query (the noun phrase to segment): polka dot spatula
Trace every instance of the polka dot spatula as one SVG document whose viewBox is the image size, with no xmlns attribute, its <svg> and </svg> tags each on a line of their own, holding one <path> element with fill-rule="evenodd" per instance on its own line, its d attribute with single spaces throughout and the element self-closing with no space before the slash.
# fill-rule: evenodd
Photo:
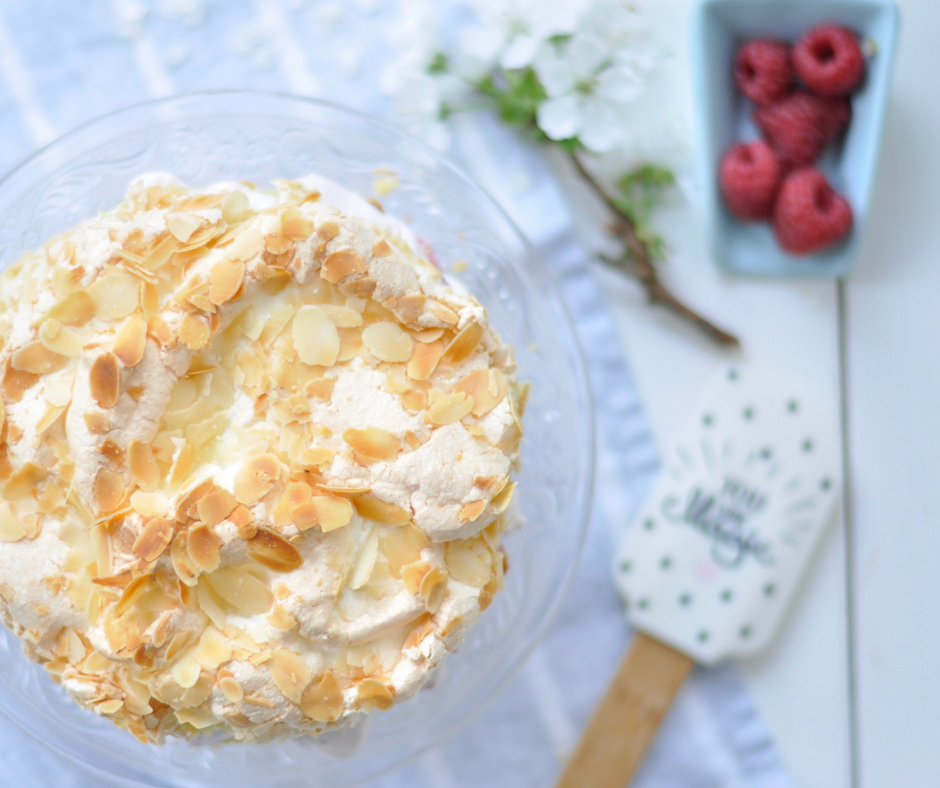
<svg viewBox="0 0 940 788">
<path fill-rule="evenodd" d="M 728 658 L 756 653 L 770 642 L 819 539 L 833 515 L 841 493 L 839 439 L 834 418 L 812 403 L 785 375 L 765 367 L 742 365 L 723 369 L 708 390 L 681 439 L 666 458 L 660 479 L 628 532 L 615 558 L 614 581 L 625 599 L 629 621 L 637 632 L 604 697 L 600 702 L 562 776 L 557 788 L 624 788 L 632 777 L 670 704 L 694 663 L 710 666 Z"/>
</svg>

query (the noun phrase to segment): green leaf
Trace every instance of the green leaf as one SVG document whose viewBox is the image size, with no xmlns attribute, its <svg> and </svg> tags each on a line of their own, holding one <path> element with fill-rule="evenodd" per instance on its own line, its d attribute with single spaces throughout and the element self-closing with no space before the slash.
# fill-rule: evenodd
<svg viewBox="0 0 940 788">
<path fill-rule="evenodd" d="M 577 136 L 557 141 L 556 144 L 566 153 L 574 155 L 585 147 Z"/>
<path fill-rule="evenodd" d="M 438 75 L 448 73 L 450 69 L 449 65 L 449 61 L 446 54 L 442 52 L 436 52 L 426 68 L 427 73 L 433 75 Z"/>
</svg>

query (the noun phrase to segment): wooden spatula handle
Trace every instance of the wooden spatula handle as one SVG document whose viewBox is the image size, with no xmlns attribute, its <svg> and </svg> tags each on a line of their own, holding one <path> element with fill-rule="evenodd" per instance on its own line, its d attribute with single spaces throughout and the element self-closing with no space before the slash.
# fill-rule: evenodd
<svg viewBox="0 0 940 788">
<path fill-rule="evenodd" d="M 692 659 L 640 631 L 636 636 L 623 658 L 611 683 L 588 724 L 556 788 L 625 788 L 642 759 L 675 695 L 693 665 Z"/>
</svg>

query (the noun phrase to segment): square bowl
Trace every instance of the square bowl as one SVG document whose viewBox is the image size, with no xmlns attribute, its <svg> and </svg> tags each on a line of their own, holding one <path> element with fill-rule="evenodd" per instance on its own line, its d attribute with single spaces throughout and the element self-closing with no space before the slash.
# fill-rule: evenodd
<svg viewBox="0 0 940 788">
<path fill-rule="evenodd" d="M 698 0 L 692 16 L 692 59 L 698 135 L 698 172 L 707 237 L 713 257 L 727 271 L 743 275 L 789 277 L 843 277 L 849 272 L 856 256 L 866 220 L 877 163 L 898 27 L 898 12 L 894 0 Z M 793 42 L 807 29 L 826 23 L 840 24 L 857 33 L 867 45 L 867 74 L 863 86 L 852 97 L 852 120 L 845 136 L 835 145 L 829 145 L 815 165 L 825 174 L 835 189 L 847 198 L 853 210 L 854 226 L 847 239 L 817 254 L 802 256 L 788 254 L 778 246 L 768 222 L 743 222 L 733 217 L 724 206 L 717 183 L 721 156 L 732 143 L 760 139 L 760 134 L 751 117 L 754 105 L 737 90 L 733 77 L 734 59 L 739 46 L 751 37 L 767 37 Z"/>
</svg>

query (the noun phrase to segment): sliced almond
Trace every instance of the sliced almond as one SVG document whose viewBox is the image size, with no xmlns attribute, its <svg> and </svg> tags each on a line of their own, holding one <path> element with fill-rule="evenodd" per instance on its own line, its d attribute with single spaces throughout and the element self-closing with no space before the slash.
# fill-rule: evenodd
<svg viewBox="0 0 940 788">
<path fill-rule="evenodd" d="M 307 716 L 319 722 L 331 722 L 338 719 L 344 708 L 343 692 L 335 676 L 332 671 L 327 671 L 320 679 L 309 684 L 302 694 L 299 705 Z"/>
<path fill-rule="evenodd" d="M 92 396 L 101 408 L 112 408 L 117 402 L 119 397 L 120 377 L 120 371 L 117 358 L 113 353 L 105 352 L 96 359 L 91 368 L 89 382 Z"/>
<path fill-rule="evenodd" d="M 414 380 L 427 380 L 434 371 L 444 352 L 443 342 L 434 342 L 427 344 L 416 344 L 413 354 L 407 365 L 407 375 Z"/>
<path fill-rule="evenodd" d="M 138 490 L 131 494 L 130 502 L 133 510 L 145 518 L 158 517 L 163 517 L 169 512 L 169 499 L 163 491 L 147 492 Z"/>
<path fill-rule="evenodd" d="M 55 351 L 48 349 L 41 341 L 37 340 L 29 343 L 13 352 L 10 362 L 12 369 L 36 375 L 45 375 L 62 368 L 68 361 L 67 357 Z"/>
<path fill-rule="evenodd" d="M 266 664 L 274 683 L 285 696 L 294 703 L 300 704 L 304 690 L 311 683 L 312 675 L 309 667 L 300 655 L 289 649 L 282 649 L 274 650 L 271 658 Z"/>
<path fill-rule="evenodd" d="M 401 447 L 400 441 L 391 432 L 375 427 L 369 427 L 364 429 L 348 428 L 343 435 L 344 441 L 357 453 L 369 459 L 379 461 L 391 461 L 395 459 Z"/>
<path fill-rule="evenodd" d="M 410 360 L 414 351 L 415 343 L 411 336 L 396 323 L 385 321 L 379 321 L 368 326 L 362 333 L 362 340 L 363 344 L 373 356 L 381 361 L 392 362 L 406 362 Z"/>
<path fill-rule="evenodd" d="M 239 291 L 243 283 L 245 272 L 245 263 L 223 260 L 215 265 L 210 272 L 210 287 L 208 295 L 210 301 L 215 305 L 222 305 L 233 299 Z"/>
<path fill-rule="evenodd" d="M 132 549 L 135 555 L 147 563 L 154 561 L 161 556 L 172 540 L 174 532 L 173 524 L 164 517 L 154 517 L 147 522 L 134 543 Z"/>
<path fill-rule="evenodd" d="M 313 496 L 308 505 L 313 509 L 313 517 L 324 533 L 330 532 L 346 525 L 350 522 L 353 512 L 353 506 L 347 499 L 333 495 Z M 310 519 L 306 509 L 304 509 L 299 513 L 294 510 L 295 522 L 299 519 L 308 523 Z"/>
<path fill-rule="evenodd" d="M 394 697 L 387 685 L 375 679 L 367 678 L 361 681 L 357 688 L 357 700 L 361 709 L 367 711 L 376 709 L 381 710 L 389 710 L 394 704 Z"/>
<path fill-rule="evenodd" d="M 39 332 L 39 340 L 47 350 L 65 357 L 80 357 L 86 339 L 82 334 L 72 328 L 65 326 L 57 320 L 51 319 L 45 321 L 41 326 Z"/>
<path fill-rule="evenodd" d="M 125 489 L 122 477 L 106 468 L 99 468 L 93 483 L 93 496 L 97 510 L 102 513 L 107 513 L 116 510 L 124 500 Z"/>
<path fill-rule="evenodd" d="M 383 239 L 373 245 L 371 252 L 374 257 L 384 257 L 392 254 L 392 247 Z"/>
<path fill-rule="evenodd" d="M 106 415 L 98 413 L 91 412 L 85 414 L 84 418 L 87 428 L 91 434 L 99 435 L 107 432 L 111 429 L 110 421 Z"/>
<path fill-rule="evenodd" d="M 378 552 L 378 536 L 373 528 L 365 541 L 357 557 L 349 583 L 349 587 L 354 590 L 362 588 L 368 581 L 373 571 Z"/>
<path fill-rule="evenodd" d="M 419 588 L 419 594 L 425 601 L 427 611 L 433 614 L 437 612 L 444 597 L 446 590 L 448 575 L 446 571 L 439 567 L 433 567 L 424 575 Z"/>
<path fill-rule="evenodd" d="M 412 331 L 411 334 L 415 340 L 421 343 L 427 344 L 435 342 L 443 336 L 444 329 L 440 328 L 434 328 L 418 331 Z"/>
<path fill-rule="evenodd" d="M 97 318 L 106 321 L 116 321 L 124 318 L 135 312 L 139 307 L 142 281 L 131 274 L 120 271 L 112 271 L 96 279 L 89 287 L 87 291 L 95 303 Z"/>
<path fill-rule="evenodd" d="M 475 350 L 483 336 L 484 330 L 480 323 L 472 322 L 466 325 L 454 338 L 447 347 L 442 358 L 446 363 L 458 364 L 466 360 Z"/>
<path fill-rule="evenodd" d="M 16 542 L 26 537 L 27 533 L 25 529 L 20 525 L 19 521 L 6 501 L 0 501 L 0 542 Z"/>
<path fill-rule="evenodd" d="M 459 319 L 459 315 L 446 305 L 438 301 L 430 300 L 428 304 L 428 309 L 431 314 L 440 321 L 448 325 L 454 325 L 458 323 Z"/>
<path fill-rule="evenodd" d="M 154 338 L 162 347 L 167 348 L 175 347 L 176 342 L 176 338 L 163 317 L 157 315 L 148 320 L 148 335 Z"/>
<path fill-rule="evenodd" d="M 232 658 L 233 650 L 230 642 L 216 626 L 209 626 L 204 630 L 194 651 L 193 655 L 205 671 L 216 671 L 223 664 L 227 662 Z"/>
<path fill-rule="evenodd" d="M 332 304 L 320 304 L 319 307 L 331 320 L 337 328 L 355 328 L 361 326 L 363 322 L 362 315 L 357 311 L 347 306 L 343 306 Z"/>
<path fill-rule="evenodd" d="M 223 676 L 218 681 L 218 685 L 220 690 L 226 699 L 231 703 L 239 703 L 244 697 L 244 692 L 242 687 L 236 679 L 232 676 Z"/>
<path fill-rule="evenodd" d="M 492 498 L 492 504 L 497 515 L 502 514 L 507 510 L 512 499 L 517 483 L 513 482 L 507 484 Z"/>
<path fill-rule="evenodd" d="M 174 237 L 182 244 L 186 244 L 194 234 L 206 221 L 200 217 L 190 213 L 171 213 L 166 220 L 167 228 Z"/>
<path fill-rule="evenodd" d="M 324 377 L 318 377 L 308 382 L 304 387 L 304 393 L 307 397 L 311 397 L 325 401 L 330 400 L 335 383 L 334 378 Z"/>
<path fill-rule="evenodd" d="M 445 560 L 450 574 L 458 581 L 477 588 L 482 588 L 490 581 L 492 562 L 485 547 L 481 545 L 465 545 L 458 542 L 447 546 L 445 553 Z"/>
<path fill-rule="evenodd" d="M 297 621 L 288 611 L 276 603 L 271 612 L 266 618 L 268 622 L 274 629 L 284 632 L 290 631 L 297 626 Z"/>
<path fill-rule="evenodd" d="M 54 319 L 67 326 L 82 326 L 95 315 L 96 309 L 95 300 L 84 290 L 78 290 L 67 295 L 51 307 L 42 320 Z"/>
<path fill-rule="evenodd" d="M 214 526 L 226 519 L 232 512 L 238 503 L 233 495 L 224 489 L 219 489 L 208 494 L 199 500 L 197 504 L 197 510 L 200 520 L 207 526 Z"/>
<path fill-rule="evenodd" d="M 179 333 L 179 340 L 191 350 L 199 350 L 207 344 L 211 336 L 211 331 L 207 323 L 202 319 L 191 313 L 187 313 L 183 317 L 180 324 Z"/>
<path fill-rule="evenodd" d="M 291 572 L 302 565 L 302 557 L 295 547 L 278 534 L 267 529 L 259 528 L 255 536 L 246 541 L 248 555 L 259 563 L 277 572 Z"/>
<path fill-rule="evenodd" d="M 262 232 L 256 227 L 248 227 L 236 236 L 229 250 L 231 257 L 237 260 L 247 261 L 253 258 L 263 250 L 264 246 L 264 238 Z"/>
<path fill-rule="evenodd" d="M 412 518 L 412 513 L 408 510 L 370 495 L 357 495 L 352 500 L 358 514 L 365 519 L 387 525 L 398 526 L 408 525 Z"/>
<path fill-rule="evenodd" d="M 292 331 L 295 348 L 300 359 L 305 363 L 311 365 L 329 367 L 336 363 L 340 347 L 340 339 L 335 325 L 328 315 L 320 307 L 313 305 L 306 305 L 299 308 L 293 318 Z"/>
<path fill-rule="evenodd" d="M 304 215 L 300 210 L 290 208 L 281 212 L 280 220 L 282 232 L 289 237 L 296 240 L 307 239 L 314 231 L 314 223 Z"/>
<path fill-rule="evenodd" d="M 266 585 L 249 573 L 237 568 L 221 568 L 204 577 L 214 591 L 226 602 L 238 611 L 250 615 L 257 615 L 266 614 L 271 608 L 274 603 L 274 595 Z"/>
<path fill-rule="evenodd" d="M 362 259 L 351 248 L 334 252 L 327 256 L 321 265 L 320 274 L 321 278 L 331 283 L 335 283 L 352 274 L 366 273 L 366 266 Z"/>
<path fill-rule="evenodd" d="M 443 396 L 434 401 L 430 406 L 426 417 L 429 422 L 436 425 L 444 425 L 456 422 L 472 412 L 475 400 L 461 391 L 456 391 Z"/>
<path fill-rule="evenodd" d="M 318 237 L 327 242 L 333 239 L 339 234 L 340 230 L 338 223 L 334 221 L 325 221 L 319 225 L 316 231 Z"/>
<path fill-rule="evenodd" d="M 146 320 L 139 314 L 128 318 L 117 337 L 114 346 L 114 353 L 125 367 L 132 367 L 137 365 L 142 359 L 145 351 L 148 326 Z"/>
<path fill-rule="evenodd" d="M 232 191 L 227 194 L 224 199 L 221 206 L 223 218 L 227 224 L 232 224 L 242 222 L 251 215 L 250 203 L 248 198 L 242 191 Z"/>
<path fill-rule="evenodd" d="M 476 520 L 482 514 L 486 507 L 487 503 L 486 499 L 480 499 L 468 503 L 463 506 L 460 511 L 458 517 L 461 522 L 467 522 Z"/>
<path fill-rule="evenodd" d="M 409 593 L 417 595 L 421 587 L 422 581 L 431 568 L 430 564 L 425 559 L 420 559 L 409 564 L 404 565 L 400 567 L 400 577 Z"/>
<path fill-rule="evenodd" d="M 161 480 L 161 473 L 153 454 L 152 446 L 133 439 L 128 446 L 127 460 L 132 479 L 137 486 L 146 491 L 155 491 L 159 485 Z"/>
<path fill-rule="evenodd" d="M 201 523 L 190 528 L 187 533 L 187 551 L 190 559 L 195 568 L 205 573 L 209 573 L 218 569 L 220 561 L 220 549 L 222 541 L 212 528 Z"/>
<path fill-rule="evenodd" d="M 273 489 L 279 478 L 281 467 L 281 461 L 275 455 L 268 453 L 252 456 L 242 467 L 236 475 L 234 481 L 234 494 L 237 501 L 243 504 L 253 504 L 262 498 Z"/>
<path fill-rule="evenodd" d="M 127 587 L 115 607 L 115 613 L 118 617 L 122 616 L 131 609 L 139 598 L 154 585 L 153 576 L 149 574 L 135 578 Z"/>
</svg>

